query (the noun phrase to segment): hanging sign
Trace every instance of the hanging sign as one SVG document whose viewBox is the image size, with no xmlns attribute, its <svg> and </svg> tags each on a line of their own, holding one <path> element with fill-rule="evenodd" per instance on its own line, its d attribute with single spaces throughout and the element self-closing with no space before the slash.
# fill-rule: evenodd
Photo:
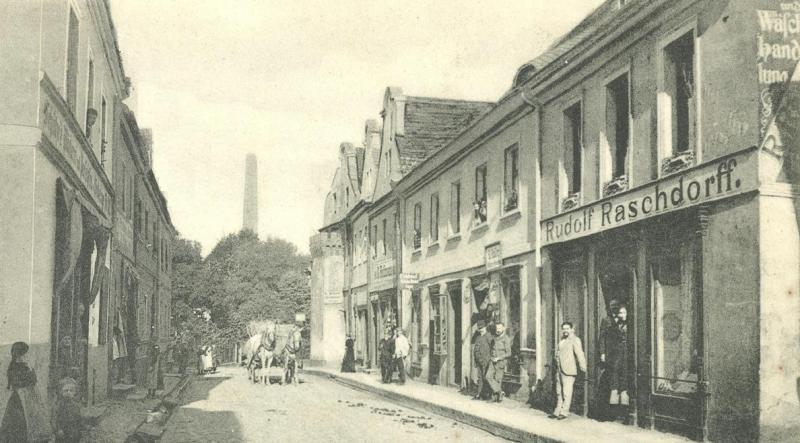
<svg viewBox="0 0 800 443">
<path fill-rule="evenodd" d="M 498 269 L 502 267 L 502 254 L 501 243 L 498 242 L 493 244 L 486 246 L 485 251 L 485 262 L 486 270 L 490 271 Z"/>
</svg>

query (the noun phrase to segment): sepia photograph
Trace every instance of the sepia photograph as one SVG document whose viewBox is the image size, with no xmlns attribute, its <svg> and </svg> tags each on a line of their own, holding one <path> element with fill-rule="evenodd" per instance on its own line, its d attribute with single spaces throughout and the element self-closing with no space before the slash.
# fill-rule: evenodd
<svg viewBox="0 0 800 443">
<path fill-rule="evenodd" d="M 387 442 L 796 442 L 800 433 L 800 1 L 788 0 L 326 0 L 0 0 L 0 370 L 0 443 Z"/>
</svg>

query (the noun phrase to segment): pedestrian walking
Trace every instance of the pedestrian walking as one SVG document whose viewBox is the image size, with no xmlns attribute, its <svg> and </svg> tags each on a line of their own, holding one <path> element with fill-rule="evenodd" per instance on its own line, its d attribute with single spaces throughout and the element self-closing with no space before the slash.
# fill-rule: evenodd
<svg viewBox="0 0 800 443">
<path fill-rule="evenodd" d="M 67 377 L 59 381 L 59 395 L 52 412 L 53 422 L 53 429 L 55 433 L 55 443 L 76 443 L 80 441 L 82 432 L 81 415 L 81 405 L 77 398 L 78 388 L 78 384 L 74 379 Z"/>
<path fill-rule="evenodd" d="M 348 336 L 345 342 L 345 355 L 344 355 L 341 367 L 341 372 L 346 373 L 355 373 L 355 366 L 354 343 L 355 341 L 352 337 Z"/>
<path fill-rule="evenodd" d="M 495 323 L 495 330 L 496 334 L 492 342 L 490 364 L 487 371 L 486 376 L 487 381 L 492 390 L 493 400 L 498 403 L 502 401 L 502 383 L 507 364 L 507 360 L 511 355 L 511 340 L 505 333 L 505 325 L 501 322 Z"/>
<path fill-rule="evenodd" d="M 397 329 L 394 344 L 394 365 L 398 370 L 400 384 L 405 384 L 406 379 L 405 368 L 405 362 L 410 350 L 410 343 L 402 329 Z"/>
<path fill-rule="evenodd" d="M 477 391 L 473 399 L 478 400 L 484 398 L 484 391 L 487 386 L 486 379 L 486 375 L 491 362 L 492 354 L 492 336 L 488 332 L 485 320 L 479 320 L 477 323 L 478 334 L 474 341 L 472 354 L 474 359 L 474 376 L 477 386 Z"/>
<path fill-rule="evenodd" d="M 586 373 L 586 362 L 580 338 L 574 334 L 573 323 L 566 321 L 562 323 L 562 338 L 559 343 L 556 353 L 557 375 L 556 379 L 557 393 L 557 404 L 554 412 L 549 416 L 552 418 L 564 419 L 569 416 L 574 384 L 578 374 L 578 370 Z"/>
<path fill-rule="evenodd" d="M 29 347 L 26 342 L 15 342 L 11 348 L 11 359 L 7 371 L 7 388 L 12 391 L 0 427 L 0 443 L 34 442 L 49 441 L 51 436 L 51 429 L 43 403 L 36 388 L 37 380 L 35 371 L 27 365 L 27 355 Z"/>
</svg>

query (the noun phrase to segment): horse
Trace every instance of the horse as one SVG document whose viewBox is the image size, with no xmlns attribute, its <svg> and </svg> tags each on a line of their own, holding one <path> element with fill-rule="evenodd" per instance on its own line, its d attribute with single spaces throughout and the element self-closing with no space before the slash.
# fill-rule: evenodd
<svg viewBox="0 0 800 443">
<path fill-rule="evenodd" d="M 275 356 L 274 350 L 276 341 L 274 332 L 270 331 L 260 333 L 256 334 L 249 339 L 243 347 L 243 352 L 246 352 L 250 357 L 247 367 L 248 373 L 248 379 L 252 379 L 255 384 L 262 380 L 266 385 L 270 385 L 269 376 L 269 371 Z"/>
</svg>

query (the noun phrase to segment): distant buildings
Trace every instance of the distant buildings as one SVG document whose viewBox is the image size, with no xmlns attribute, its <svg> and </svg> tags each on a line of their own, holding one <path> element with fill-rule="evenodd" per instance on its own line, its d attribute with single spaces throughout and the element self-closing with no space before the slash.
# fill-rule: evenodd
<svg viewBox="0 0 800 443">
<path fill-rule="evenodd" d="M 0 115 L 0 178 L 3 190 L 0 197 L 0 261 L 0 365 L 7 366 L 12 342 L 23 341 L 30 345 L 29 362 L 36 369 L 40 385 L 52 394 L 60 378 L 71 376 L 80 383 L 82 399 L 89 405 L 107 397 L 116 379 L 144 383 L 143 372 L 148 365 L 146 348 L 157 341 L 165 353 L 170 342 L 171 266 L 172 240 L 176 234 L 164 199 L 152 170 L 152 134 L 139 128 L 133 115 L 122 102 L 128 95 L 129 80 L 125 77 L 108 1 L 79 1 L 63 2 L 11 2 L 0 5 L 0 13 L 10 25 L 4 27 L 0 57 L 3 61 Z M 10 391 L 0 389 L 0 405 L 6 405 Z"/>
<path fill-rule="evenodd" d="M 800 244 L 794 114 L 799 98 L 797 84 L 790 81 L 797 58 L 784 50 L 798 37 L 781 26 L 795 15 L 792 4 L 776 2 L 630 1 L 608 0 L 540 56 L 519 68 L 509 91 L 493 104 L 405 96 L 398 88 L 386 89 L 381 126 L 367 122 L 363 149 L 342 144 L 340 163 L 325 204 L 324 225 L 313 239 L 312 325 L 316 358 L 338 364 L 346 333 L 356 338 L 356 357 L 365 370 L 377 367 L 377 346 L 386 325 L 405 327 L 412 342 L 410 373 L 420 381 L 467 389 L 474 383 L 471 344 L 477 320 L 505 323 L 514 344 L 503 388 L 509 396 L 526 402 L 534 389 L 548 389 L 561 322 L 573 322 L 589 359 L 588 375 L 577 384 L 572 411 L 600 419 L 608 408 L 608 394 L 597 381 L 601 374 L 600 325 L 615 299 L 628 307 L 628 424 L 715 441 L 781 439 L 800 429 L 797 381 L 800 376 L 800 297 Z"/>
</svg>

